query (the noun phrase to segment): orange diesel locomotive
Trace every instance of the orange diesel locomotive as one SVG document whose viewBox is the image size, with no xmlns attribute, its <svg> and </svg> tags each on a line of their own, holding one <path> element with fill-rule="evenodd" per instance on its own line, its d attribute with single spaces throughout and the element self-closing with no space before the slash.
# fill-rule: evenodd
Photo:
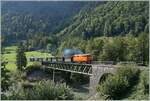
<svg viewBox="0 0 150 101">
<path fill-rule="evenodd" d="M 92 56 L 89 54 L 85 54 L 81 51 L 78 49 L 71 49 L 68 48 L 64 49 L 63 53 L 63 57 L 65 61 L 65 62 L 69 62 L 82 63 L 91 63 L 92 59 Z"/>
<path fill-rule="evenodd" d="M 83 63 L 91 63 L 92 59 L 92 56 L 89 54 L 75 54 L 77 55 L 73 55 L 71 58 L 72 62 Z"/>
</svg>

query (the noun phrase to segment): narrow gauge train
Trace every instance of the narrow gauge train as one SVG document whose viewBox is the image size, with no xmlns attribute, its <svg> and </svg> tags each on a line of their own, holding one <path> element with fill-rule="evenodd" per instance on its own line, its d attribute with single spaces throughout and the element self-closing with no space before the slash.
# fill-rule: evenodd
<svg viewBox="0 0 150 101">
<path fill-rule="evenodd" d="M 75 49 L 65 49 L 63 53 L 63 56 L 61 57 L 54 57 L 46 58 L 46 62 L 45 60 L 44 62 L 42 58 L 36 58 L 32 57 L 31 56 L 30 61 L 42 61 L 42 63 L 47 64 L 45 63 L 52 62 L 64 62 L 65 64 L 65 62 L 80 63 L 85 63 L 90 64 L 91 63 L 93 58 L 92 59 L 92 55 L 88 54 L 85 54 L 79 50 Z"/>
<path fill-rule="evenodd" d="M 89 54 L 85 54 L 79 50 L 75 49 L 64 49 L 63 56 L 65 62 L 69 62 L 80 63 L 86 63 L 90 64 L 92 61 L 92 56 Z"/>
</svg>

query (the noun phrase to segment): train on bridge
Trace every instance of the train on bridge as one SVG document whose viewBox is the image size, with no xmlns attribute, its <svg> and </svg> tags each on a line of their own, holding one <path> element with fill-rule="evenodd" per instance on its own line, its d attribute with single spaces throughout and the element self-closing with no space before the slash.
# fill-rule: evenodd
<svg viewBox="0 0 150 101">
<path fill-rule="evenodd" d="M 90 54 L 83 53 L 83 52 L 77 49 L 70 49 L 66 48 L 68 49 L 64 49 L 64 51 L 63 51 L 61 56 L 57 57 L 59 56 L 45 57 L 46 58 L 31 57 L 30 56 L 29 61 L 33 62 L 34 61 L 39 61 L 43 63 L 44 61 L 44 63 L 48 62 L 52 62 L 56 63 L 54 62 L 61 63 L 71 63 L 86 64 L 109 64 L 114 65 L 118 63 L 122 63 L 127 64 L 125 63 L 130 63 L 134 64 L 134 62 L 125 62 L 127 61 L 123 62 L 119 61 L 120 62 L 114 61 L 95 61 L 93 60 L 93 56 Z"/>
<path fill-rule="evenodd" d="M 63 52 L 61 57 L 54 57 L 42 58 L 38 58 L 32 57 L 31 56 L 30 61 L 45 61 L 49 62 L 47 61 L 52 62 L 63 62 L 66 63 L 64 62 L 69 63 L 67 62 L 72 63 L 78 63 L 91 64 L 93 59 L 91 54 L 85 54 L 80 51 L 81 50 L 69 49 L 65 49 Z"/>
<path fill-rule="evenodd" d="M 75 49 L 64 49 L 63 54 L 63 58 L 67 60 L 70 60 L 70 62 L 79 63 L 86 63 L 91 64 L 92 60 L 93 59 L 91 54 L 85 54 L 79 50 Z"/>
</svg>

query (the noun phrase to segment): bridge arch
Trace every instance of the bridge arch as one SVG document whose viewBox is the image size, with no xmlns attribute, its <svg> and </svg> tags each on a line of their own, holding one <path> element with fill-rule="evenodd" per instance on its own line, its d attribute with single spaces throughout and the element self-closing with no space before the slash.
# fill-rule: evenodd
<svg viewBox="0 0 150 101">
<path fill-rule="evenodd" d="M 105 65 L 92 65 L 92 74 L 93 74 L 90 78 L 90 93 L 91 95 L 96 93 L 96 88 L 99 83 L 102 79 L 106 77 L 107 74 L 112 74 L 113 76 L 116 72 L 116 70 L 113 66 Z"/>
<path fill-rule="evenodd" d="M 106 80 L 109 76 L 113 76 L 115 74 L 111 73 L 106 73 L 102 74 L 102 75 L 99 80 L 98 84 L 100 84 L 104 82 L 105 80 L 106 82 Z"/>
</svg>

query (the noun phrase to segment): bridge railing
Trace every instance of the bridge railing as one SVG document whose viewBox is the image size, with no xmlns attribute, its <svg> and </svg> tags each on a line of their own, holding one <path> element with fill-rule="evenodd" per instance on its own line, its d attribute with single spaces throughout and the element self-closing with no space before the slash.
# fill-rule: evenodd
<svg viewBox="0 0 150 101">
<path fill-rule="evenodd" d="M 40 62 L 43 61 L 57 62 L 72 62 L 70 60 L 72 59 L 67 59 L 63 57 L 49 57 L 43 58 L 35 57 L 31 57 L 30 56 L 29 61 L 33 62 L 36 61 Z M 139 62 L 129 61 L 92 61 L 92 64 L 114 64 L 112 65 L 121 64 L 139 64 L 137 65 L 143 64 L 143 62 Z"/>
<path fill-rule="evenodd" d="M 92 61 L 92 64 L 116 64 L 116 62 L 114 61 Z"/>
<path fill-rule="evenodd" d="M 29 61 L 33 62 L 36 61 L 40 62 L 45 61 L 55 62 L 58 61 L 56 62 L 60 61 L 64 61 L 66 60 L 62 57 L 51 57 L 47 58 L 49 57 L 43 58 L 35 57 L 31 57 L 30 56 Z"/>
<path fill-rule="evenodd" d="M 42 65 L 47 68 L 52 68 L 53 69 L 67 71 L 77 73 L 89 75 L 92 75 L 92 65 L 88 64 L 84 64 L 74 63 L 70 63 L 56 62 L 50 62 L 44 61 L 43 60 Z"/>
</svg>

